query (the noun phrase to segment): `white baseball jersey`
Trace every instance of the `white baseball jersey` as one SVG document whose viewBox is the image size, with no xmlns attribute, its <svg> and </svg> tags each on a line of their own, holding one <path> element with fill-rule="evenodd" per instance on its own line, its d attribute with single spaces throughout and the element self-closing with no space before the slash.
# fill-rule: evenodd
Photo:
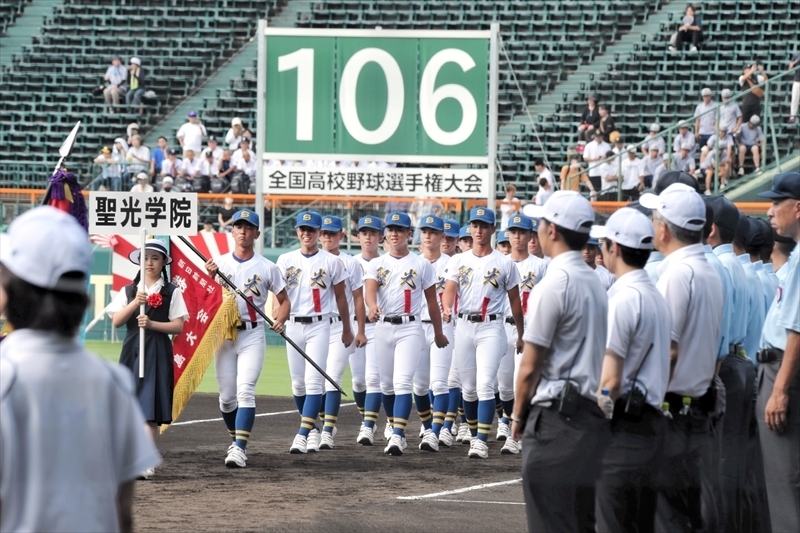
<svg viewBox="0 0 800 533">
<path fill-rule="evenodd" d="M 258 254 L 247 260 L 241 260 L 235 256 L 232 251 L 214 260 L 220 272 L 224 273 L 259 309 L 264 309 L 270 291 L 276 294 L 281 292 L 286 287 L 283 279 L 275 264 Z M 237 297 L 237 304 L 242 321 L 250 322 L 263 322 L 263 318 L 241 299 Z M 224 286 L 224 282 L 217 276 L 218 281 Z"/>
<path fill-rule="evenodd" d="M 540 282 L 545 275 L 547 268 L 546 262 L 542 259 L 530 254 L 525 260 L 517 261 L 512 261 L 515 265 L 520 276 L 519 287 L 523 315 L 527 314 L 528 300 L 532 290 L 535 285 Z"/>
<path fill-rule="evenodd" d="M 431 262 L 436 278 L 436 283 L 437 301 L 439 302 L 440 314 L 442 310 L 441 308 L 442 296 L 445 285 L 445 271 L 450 257 L 442 254 L 436 261 Z M 423 298 L 422 305 L 422 320 L 431 320 L 430 313 L 428 308 L 427 301 Z"/>
<path fill-rule="evenodd" d="M 345 253 L 341 253 L 335 257 L 341 261 L 346 273 L 345 281 L 346 295 L 348 305 L 349 313 L 352 317 L 355 313 L 353 291 L 363 287 L 363 272 L 359 261 L 351 255 Z M 338 311 L 333 311 L 338 315 Z"/>
<path fill-rule="evenodd" d="M 333 288 L 337 284 L 343 282 L 347 276 L 343 263 L 335 256 L 324 250 L 319 250 L 311 256 L 306 256 L 299 249 L 282 255 L 278 258 L 277 266 L 284 279 L 291 305 L 291 316 L 299 316 L 338 315 L 338 309 Z"/>
<path fill-rule="evenodd" d="M 377 299 L 377 304 L 384 316 L 421 315 L 424 298 L 424 291 L 435 284 L 437 280 L 435 271 L 430 262 L 418 255 L 410 253 L 400 259 L 388 254 L 372 260 L 368 263 L 365 279 L 375 280 L 378 284 Z"/>
<path fill-rule="evenodd" d="M 445 274 L 446 280 L 455 282 L 457 286 L 457 292 L 459 300 L 459 312 L 469 314 L 504 314 L 509 290 L 520 283 L 520 276 L 517 269 L 509 258 L 496 250 L 485 256 L 476 256 L 472 250 L 453 256 L 449 261 Z"/>
<path fill-rule="evenodd" d="M 605 267 L 600 265 L 596 265 L 594 271 L 600 280 L 603 286 L 607 291 L 613 285 L 616 280 L 615 276 L 608 271 Z"/>
<path fill-rule="evenodd" d="M 362 283 L 366 278 L 366 273 L 371 260 L 363 258 L 363 254 L 359 254 L 354 257 L 360 267 L 362 276 Z M 368 327 L 374 327 L 374 323 L 367 321 L 365 325 Z M 366 304 L 366 299 L 364 299 L 365 310 L 368 314 L 368 310 Z"/>
</svg>

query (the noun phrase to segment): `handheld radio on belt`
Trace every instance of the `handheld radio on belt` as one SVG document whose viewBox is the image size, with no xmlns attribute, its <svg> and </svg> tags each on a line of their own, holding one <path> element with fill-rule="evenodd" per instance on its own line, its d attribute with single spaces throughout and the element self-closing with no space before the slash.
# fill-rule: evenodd
<svg viewBox="0 0 800 533">
<path fill-rule="evenodd" d="M 559 395 L 559 413 L 567 417 L 574 416 L 577 411 L 578 405 L 577 405 L 580 395 L 579 389 L 570 382 L 571 372 L 581 352 L 586 339 L 585 335 L 581 342 L 570 366 L 566 380 L 566 384 L 562 389 Z"/>
</svg>

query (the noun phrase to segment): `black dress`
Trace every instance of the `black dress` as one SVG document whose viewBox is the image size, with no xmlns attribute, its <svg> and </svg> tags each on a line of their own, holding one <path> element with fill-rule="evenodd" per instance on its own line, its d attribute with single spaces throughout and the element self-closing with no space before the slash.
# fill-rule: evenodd
<svg viewBox="0 0 800 533">
<path fill-rule="evenodd" d="M 135 312 L 126 323 L 127 330 L 120 357 L 120 363 L 130 369 L 135 377 L 137 396 L 146 421 L 159 425 L 172 423 L 174 376 L 172 344 L 169 335 L 149 329 L 145 329 L 145 361 L 144 378 L 139 378 L 139 330 L 137 317 L 139 313 Z M 161 289 L 162 305 L 156 308 L 146 305 L 145 313 L 153 322 L 169 322 L 169 312 L 172 295 L 176 288 L 173 284 L 167 284 Z M 128 304 L 134 299 L 137 291 L 136 286 L 130 285 L 125 288 Z"/>
</svg>

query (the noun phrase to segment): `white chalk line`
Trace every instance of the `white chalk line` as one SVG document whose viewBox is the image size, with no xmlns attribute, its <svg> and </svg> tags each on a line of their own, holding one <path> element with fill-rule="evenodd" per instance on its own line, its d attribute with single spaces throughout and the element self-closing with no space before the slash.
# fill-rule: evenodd
<svg viewBox="0 0 800 533">
<path fill-rule="evenodd" d="M 469 500 L 443 499 L 432 499 L 429 501 L 440 502 L 462 503 L 477 504 L 486 504 L 509 505 L 520 505 L 524 506 L 526 504 L 523 502 L 515 502 L 493 501 Z"/>
<path fill-rule="evenodd" d="M 431 499 L 478 490 L 519 483 L 523 480 L 520 478 L 511 480 L 477 485 L 451 490 L 428 494 L 412 496 L 398 496 L 395 498 L 402 500 L 412 500 Z"/>
<path fill-rule="evenodd" d="M 218 418 L 195 420 L 185 421 L 172 423 L 171 427 L 211 422 L 218 422 L 223 420 L 223 418 Z M 290 414 L 299 414 L 297 409 L 278 412 L 263 413 L 257 414 L 256 413 L 255 417 L 264 417 L 281 415 Z M 349 403 L 344 403 L 339 407 L 347 407 L 351 406 L 356 405 L 354 401 Z"/>
</svg>

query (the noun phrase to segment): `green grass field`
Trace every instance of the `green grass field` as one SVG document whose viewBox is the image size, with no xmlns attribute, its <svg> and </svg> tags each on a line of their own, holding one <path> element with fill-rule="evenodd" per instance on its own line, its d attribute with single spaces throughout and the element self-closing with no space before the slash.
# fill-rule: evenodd
<svg viewBox="0 0 800 533">
<path fill-rule="evenodd" d="M 256 395 L 292 397 L 291 384 L 285 347 L 281 346 L 267 346 L 264 364 L 256 389 Z M 113 343 L 108 341 L 88 340 L 86 344 L 87 349 L 109 361 L 118 362 L 122 343 Z M 214 393 L 218 392 L 215 375 L 213 360 L 207 370 L 197 392 Z M 341 384 L 351 397 L 351 380 L 349 368 L 347 368 Z"/>
</svg>

